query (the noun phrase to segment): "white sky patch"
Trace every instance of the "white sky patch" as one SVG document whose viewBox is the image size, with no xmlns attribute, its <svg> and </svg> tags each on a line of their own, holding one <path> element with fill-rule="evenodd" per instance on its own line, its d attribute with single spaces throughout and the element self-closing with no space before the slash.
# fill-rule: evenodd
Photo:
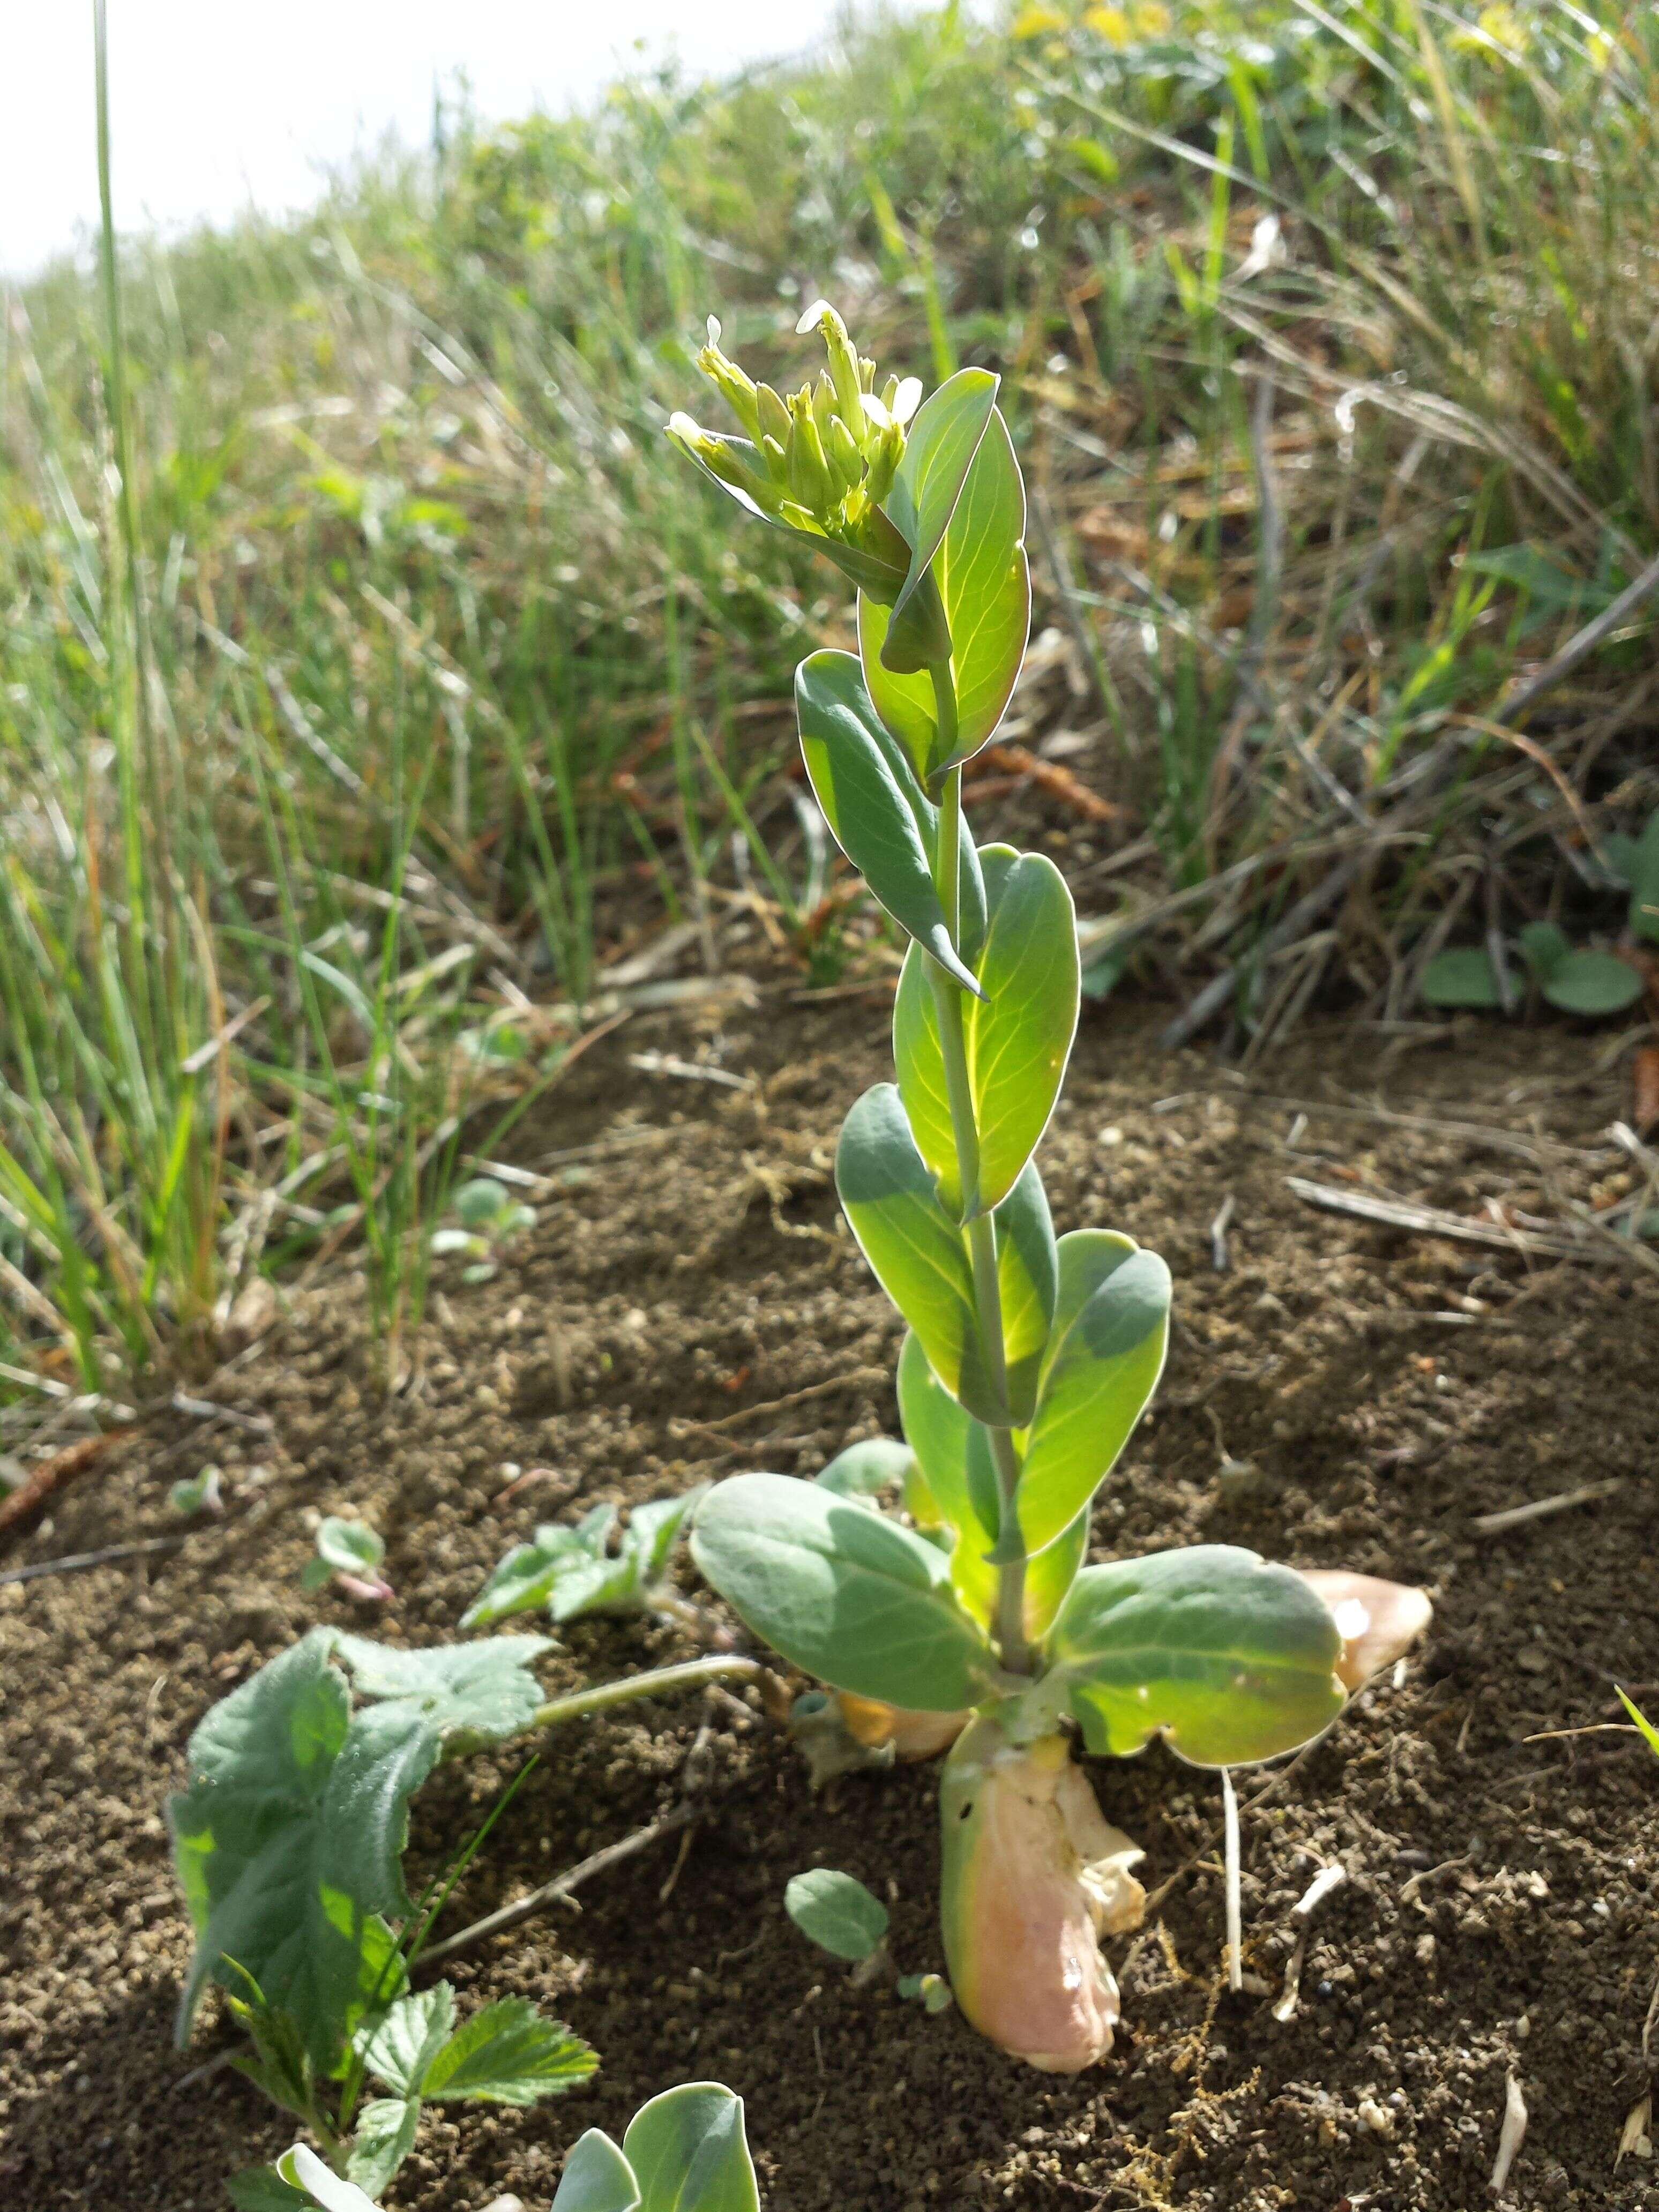
<svg viewBox="0 0 1659 2212">
<path fill-rule="evenodd" d="M 839 18 L 838 0 L 725 0 L 690 7 L 675 0 L 108 0 L 115 204 L 119 226 L 172 233 L 202 221 L 227 221 L 251 206 L 274 215 L 314 201 L 324 177 L 393 134 L 407 147 L 429 143 L 434 91 L 466 81 L 474 111 L 489 121 L 580 105 L 611 80 L 672 53 L 691 71 L 718 71 L 807 48 Z M 90 0 L 0 0 L 5 102 L 0 136 L 0 276 L 24 276 L 83 239 L 98 217 Z"/>
</svg>

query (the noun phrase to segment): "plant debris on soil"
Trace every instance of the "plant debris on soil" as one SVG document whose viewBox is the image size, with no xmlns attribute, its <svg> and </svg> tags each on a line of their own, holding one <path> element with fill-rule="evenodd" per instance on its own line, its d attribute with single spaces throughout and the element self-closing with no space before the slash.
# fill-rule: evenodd
<svg viewBox="0 0 1659 2212">
<path fill-rule="evenodd" d="M 591 2088 L 533 2110 L 428 2119 L 392 2197 L 402 2212 L 483 2207 L 505 2191 L 541 2212 L 570 2142 L 679 2079 L 715 2075 L 743 2094 L 770 2212 L 1079 2204 L 1454 2212 L 1486 2201 L 1511 2075 L 1531 2114 L 1510 2201 L 1629 2212 L 1654 2203 L 1653 2166 L 1615 2156 L 1626 2112 L 1647 2086 L 1639 2042 L 1659 1950 L 1659 1769 L 1633 1733 L 1532 1737 L 1620 1718 L 1613 1683 L 1659 1696 L 1659 1513 L 1651 1481 L 1659 1276 L 1613 1254 L 1595 1267 L 1313 1211 L 1287 1185 L 1292 1175 L 1486 1221 L 1606 1206 L 1624 1188 L 1603 1133 L 1622 1109 L 1619 1074 L 1568 1030 L 1316 1029 L 1248 1077 L 1158 1048 L 1147 1011 L 1119 1002 L 1086 1012 L 1071 1086 L 1042 1153 L 1058 1226 L 1116 1224 L 1164 1253 L 1177 1279 L 1175 1339 L 1164 1387 L 1096 1511 L 1097 1557 L 1212 1540 L 1430 1585 L 1437 1611 L 1427 1644 L 1288 1768 L 1243 1775 L 1245 1990 L 1224 1989 L 1219 1785 L 1163 1752 L 1091 1769 L 1106 1814 L 1146 1844 L 1148 1927 L 1114 1949 L 1125 2021 L 1109 2060 L 1076 2078 L 1042 2077 L 818 1954 L 784 1915 L 787 1880 L 820 1863 L 854 1873 L 889 1905 L 898 1971 L 939 1971 L 933 1770 L 845 1777 L 820 1796 L 754 1692 L 628 1707 L 555 1734 L 436 1932 L 441 1938 L 692 1796 L 700 1819 L 453 1963 L 464 2002 L 518 1990 L 556 2009 L 602 2054 Z M 290 2140 L 289 2126 L 215 2057 L 232 2045 L 213 2008 L 188 2054 L 173 2049 L 173 2011 L 191 1943 L 161 1813 L 206 1708 L 319 1618 L 409 1643 L 447 1638 L 489 1569 L 534 1522 L 752 1466 L 810 1474 L 853 1437 L 896 1428 L 890 1377 L 900 1328 L 837 1216 L 830 1152 L 848 1097 L 885 1070 L 883 994 L 778 991 L 701 1023 L 641 1016 L 597 1045 L 517 1133 L 517 1159 L 545 1176 L 536 1225 L 483 1285 L 442 1272 L 406 1389 L 379 1395 L 359 1285 L 346 1278 L 294 1297 L 274 1330 L 203 1393 L 271 1427 L 154 1420 L 50 1504 L 7 1566 L 178 1531 L 167 1490 L 210 1457 L 222 1467 L 227 1512 L 171 1552 L 0 1587 L 0 2199 L 21 2211 L 223 2206 L 226 2175 Z M 465 1839 L 532 1745 L 443 1769 L 415 1808 L 415 1881 Z M 317 1516 L 359 1513 L 384 1534 L 392 1597 L 379 1610 L 300 1586 Z M 550 1686 L 604 1678 L 693 1650 L 681 1626 L 578 1623 L 545 1670 Z M 1566 1510 L 1483 1534 L 1479 1516 L 1592 1486 Z M 1346 1870 L 1304 1924 L 1291 1911 L 1322 1868 Z M 1305 1929 L 1294 2016 L 1274 2017 Z"/>
</svg>

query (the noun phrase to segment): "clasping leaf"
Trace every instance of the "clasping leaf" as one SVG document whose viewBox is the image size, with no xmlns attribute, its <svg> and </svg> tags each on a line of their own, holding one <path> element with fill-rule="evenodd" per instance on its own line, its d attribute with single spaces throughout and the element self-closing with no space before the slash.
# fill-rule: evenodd
<svg viewBox="0 0 1659 2212">
<path fill-rule="evenodd" d="M 1295 1572 L 1240 1547 L 1212 1544 L 1083 1569 L 1053 1629 L 1050 1673 L 1036 1694 L 1046 1701 L 1062 1696 L 1092 1753 L 1121 1756 L 1133 1753 L 1161 1731 L 1182 1756 L 1200 1765 L 1240 1765 L 1292 1750 L 1320 1733 L 1340 1711 L 1345 1698 L 1335 1672 L 1342 1637 L 1327 1605 Z"/>
</svg>

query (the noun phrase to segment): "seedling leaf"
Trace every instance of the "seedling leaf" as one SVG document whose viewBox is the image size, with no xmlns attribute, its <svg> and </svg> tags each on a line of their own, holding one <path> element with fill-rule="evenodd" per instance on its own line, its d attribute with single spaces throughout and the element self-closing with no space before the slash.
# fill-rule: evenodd
<svg viewBox="0 0 1659 2212">
<path fill-rule="evenodd" d="M 795 1875 L 786 1886 L 784 1901 L 788 1916 L 809 1940 L 837 1958 L 856 1962 L 870 1958 L 884 1939 L 890 1922 L 887 1909 L 860 1881 L 845 1872 L 821 1868 Z"/>
<path fill-rule="evenodd" d="M 1558 1009 L 1588 1018 L 1624 1012 L 1641 997 L 1645 986 L 1635 967 L 1612 953 L 1586 948 L 1569 952 L 1542 980 L 1543 996 Z"/>
<path fill-rule="evenodd" d="M 625 2135 L 622 2151 L 638 2183 L 641 2212 L 758 2212 L 758 2190 L 744 2132 L 742 2100 L 720 2084 L 690 2082 L 652 2099 L 635 2117 Z"/>
<path fill-rule="evenodd" d="M 579 2138 L 568 2156 L 550 2212 L 636 2212 L 641 2202 L 637 2180 L 623 2153 L 603 2130 L 591 2128 Z"/>
<path fill-rule="evenodd" d="M 1428 962 L 1421 980 L 1422 996 L 1429 1005 L 1443 1009 L 1498 1009 L 1504 1003 L 1499 981 L 1487 952 L 1477 946 L 1443 950 Z"/>
<path fill-rule="evenodd" d="M 315 1546 L 318 1561 L 330 1571 L 373 1576 L 385 1558 L 385 1540 L 365 1523 L 330 1516 L 321 1521 L 316 1531 Z"/>
</svg>

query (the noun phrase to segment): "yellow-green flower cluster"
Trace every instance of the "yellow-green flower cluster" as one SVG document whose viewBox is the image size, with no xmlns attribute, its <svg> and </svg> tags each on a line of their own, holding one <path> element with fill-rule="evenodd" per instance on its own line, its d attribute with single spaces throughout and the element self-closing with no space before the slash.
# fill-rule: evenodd
<svg viewBox="0 0 1659 2212">
<path fill-rule="evenodd" d="M 860 526 L 890 491 L 904 451 L 906 427 L 921 394 L 919 380 L 889 377 L 878 394 L 875 362 L 859 355 L 838 313 L 821 299 L 805 311 L 797 332 L 822 331 L 829 362 L 816 380 L 787 395 L 753 380 L 720 349 L 720 325 L 710 316 L 708 343 L 698 355 L 698 365 L 727 401 L 750 442 L 748 447 L 702 429 L 689 416 L 676 413 L 669 425 L 670 434 L 714 475 L 769 516 L 815 535 L 856 541 Z"/>
</svg>

